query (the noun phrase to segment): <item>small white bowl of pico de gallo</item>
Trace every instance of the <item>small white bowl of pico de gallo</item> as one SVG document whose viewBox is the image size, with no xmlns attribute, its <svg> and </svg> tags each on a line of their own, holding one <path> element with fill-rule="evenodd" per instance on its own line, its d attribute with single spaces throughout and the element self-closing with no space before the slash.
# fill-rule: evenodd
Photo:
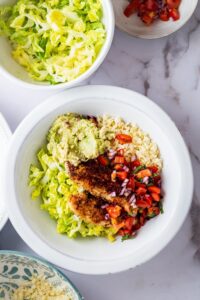
<svg viewBox="0 0 200 300">
<path fill-rule="evenodd" d="M 113 4 L 116 18 L 116 24 L 118 28 L 133 36 L 148 39 L 152 39 L 159 38 L 170 35 L 178 30 L 190 19 L 193 14 L 198 2 L 198 0 L 132 0 L 113 0 Z"/>
</svg>

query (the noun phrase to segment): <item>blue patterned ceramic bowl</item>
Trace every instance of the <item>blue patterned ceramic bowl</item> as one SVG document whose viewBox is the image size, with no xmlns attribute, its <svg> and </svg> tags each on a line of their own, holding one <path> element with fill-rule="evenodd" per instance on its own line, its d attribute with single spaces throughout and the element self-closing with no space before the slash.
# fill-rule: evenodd
<svg viewBox="0 0 200 300">
<path fill-rule="evenodd" d="M 80 294 L 76 288 L 69 280 L 66 276 L 49 264 L 44 261 L 37 258 L 26 255 L 23 253 L 11 251 L 0 251 L 0 299 L 9 300 L 11 295 L 19 286 L 24 284 L 31 280 L 32 277 L 35 276 L 41 277 L 48 281 L 52 285 L 60 289 L 65 290 L 72 295 L 72 300 L 82 300 L 84 299 Z"/>
</svg>

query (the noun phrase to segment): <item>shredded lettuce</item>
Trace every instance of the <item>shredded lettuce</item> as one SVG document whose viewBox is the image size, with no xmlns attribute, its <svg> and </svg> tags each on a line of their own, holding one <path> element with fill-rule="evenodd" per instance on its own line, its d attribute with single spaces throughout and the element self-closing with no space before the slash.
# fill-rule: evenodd
<svg viewBox="0 0 200 300">
<path fill-rule="evenodd" d="M 29 74 L 34 80 L 56 84 L 66 82 L 73 80 L 85 72 L 95 61 L 105 41 L 106 31 L 102 22 L 102 7 L 101 0 L 18 0 L 14 6 L 0 6 L 0 33 L 8 37 L 12 45 L 13 49 L 12 54 L 14 58 L 21 66 L 25 67 Z"/>
<path fill-rule="evenodd" d="M 32 199 L 41 198 L 42 202 L 41 209 L 47 211 L 53 220 L 54 219 L 57 223 L 57 229 L 58 233 L 65 234 L 70 238 L 75 238 L 79 236 L 86 237 L 100 237 L 98 236 L 106 237 L 112 242 L 115 238 L 116 230 L 113 228 L 106 228 L 102 226 L 88 223 L 82 220 L 72 212 L 68 204 L 68 200 L 70 196 L 79 192 L 79 187 L 70 179 L 65 170 L 64 165 L 58 163 L 58 161 L 49 153 L 47 149 L 43 148 L 37 154 L 39 166 L 30 165 L 29 184 L 33 189 L 32 192 Z"/>
</svg>

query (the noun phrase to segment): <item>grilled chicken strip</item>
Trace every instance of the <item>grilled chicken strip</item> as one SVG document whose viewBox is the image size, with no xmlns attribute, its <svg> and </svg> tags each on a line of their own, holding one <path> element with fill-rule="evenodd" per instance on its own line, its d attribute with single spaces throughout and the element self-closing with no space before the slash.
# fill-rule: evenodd
<svg viewBox="0 0 200 300">
<path fill-rule="evenodd" d="M 119 196 L 114 197 L 110 194 L 115 191 L 117 195 L 119 195 L 122 188 L 120 182 L 111 182 L 111 177 L 112 169 L 108 167 L 102 166 L 95 160 L 89 160 L 88 162 L 82 163 L 76 167 L 68 163 L 66 165 L 71 179 L 79 185 L 85 190 L 96 197 L 105 199 L 108 202 L 117 204 L 124 208 L 125 211 L 130 212 L 130 206 L 125 196 Z"/>
<path fill-rule="evenodd" d="M 111 225 L 110 221 L 106 221 L 105 218 L 105 213 L 101 207 L 105 202 L 101 199 L 95 197 L 89 194 L 83 193 L 76 195 L 70 197 L 69 204 L 72 211 L 83 220 L 87 222 L 95 224 L 109 227 Z"/>
</svg>

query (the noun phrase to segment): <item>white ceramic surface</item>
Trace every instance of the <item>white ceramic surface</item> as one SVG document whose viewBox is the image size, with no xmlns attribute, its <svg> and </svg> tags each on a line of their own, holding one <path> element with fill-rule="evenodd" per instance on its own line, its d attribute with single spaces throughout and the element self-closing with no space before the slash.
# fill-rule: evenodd
<svg viewBox="0 0 200 300">
<path fill-rule="evenodd" d="M 146 26 L 136 14 L 135 14 L 128 18 L 123 13 L 125 8 L 128 4 L 130 0 L 112 0 L 115 14 L 116 22 L 117 27 L 122 30 L 133 36 L 147 39 L 151 39 L 160 38 L 169 35 L 173 33 L 179 29 L 189 20 L 193 13 L 197 5 L 198 0 L 182 0 L 180 7 L 180 12 L 181 16 L 180 20 L 175 22 L 171 20 L 167 22 L 159 21 L 154 22 L 151 26 Z"/>
<path fill-rule="evenodd" d="M 106 28 L 107 34 L 106 40 L 96 60 L 92 66 L 84 73 L 74 80 L 72 81 L 55 85 L 46 84 L 35 81 L 30 78 L 26 70 L 22 67 L 12 58 L 11 53 L 11 47 L 9 42 L 7 38 L 0 36 L 0 47 L 1 51 L 0 60 L 0 72 L 7 77 L 12 80 L 26 88 L 52 90 L 60 90 L 66 88 L 70 88 L 82 83 L 95 72 L 104 60 L 111 46 L 113 38 L 115 22 L 114 21 L 114 17 L 112 5 L 110 0 L 102 0 L 103 10 L 103 21 Z M 9 4 L 15 3 L 17 0 L 1 0 L 0 5 Z"/>
<path fill-rule="evenodd" d="M 136 266 L 148 260 L 159 252 L 174 236 L 182 224 L 189 209 L 192 198 L 193 188 L 193 178 L 190 160 L 187 149 L 176 127 L 167 115 L 157 106 L 145 97 L 134 92 L 115 87 L 101 86 L 88 86 L 77 88 L 58 94 L 42 104 L 29 114 L 17 129 L 12 139 L 8 154 L 5 182 L 5 191 L 8 202 L 9 217 L 16 230 L 27 244 L 36 252 L 58 266 L 77 272 L 89 274 L 99 274 L 119 272 Z M 70 240 L 66 236 L 57 234 L 55 224 L 44 211 L 39 210 L 39 201 L 32 201 L 30 197 L 30 190 L 27 185 L 29 166 L 34 160 L 36 152 L 43 142 L 50 126 L 55 118 L 60 114 L 72 111 L 92 115 L 107 113 L 123 117 L 128 121 L 136 122 L 142 129 L 148 132 L 159 145 L 164 162 L 163 176 L 165 193 L 164 206 L 165 213 L 147 224 L 140 232 L 136 239 L 123 243 L 119 240 L 113 244 L 104 239 L 88 239 Z M 184 189 L 187 183 L 187 190 Z"/>
<path fill-rule="evenodd" d="M 5 162 L 5 156 L 7 148 L 8 143 L 10 138 L 11 138 L 11 132 L 2 114 L 0 112 L 0 231 L 1 231 L 5 224 L 8 218 L 7 216 L 6 207 L 6 203 L 5 205 L 6 200 L 4 197 L 3 192 L 3 188 L 2 184 L 4 175 L 3 168 L 4 170 L 3 166 Z"/>
</svg>

